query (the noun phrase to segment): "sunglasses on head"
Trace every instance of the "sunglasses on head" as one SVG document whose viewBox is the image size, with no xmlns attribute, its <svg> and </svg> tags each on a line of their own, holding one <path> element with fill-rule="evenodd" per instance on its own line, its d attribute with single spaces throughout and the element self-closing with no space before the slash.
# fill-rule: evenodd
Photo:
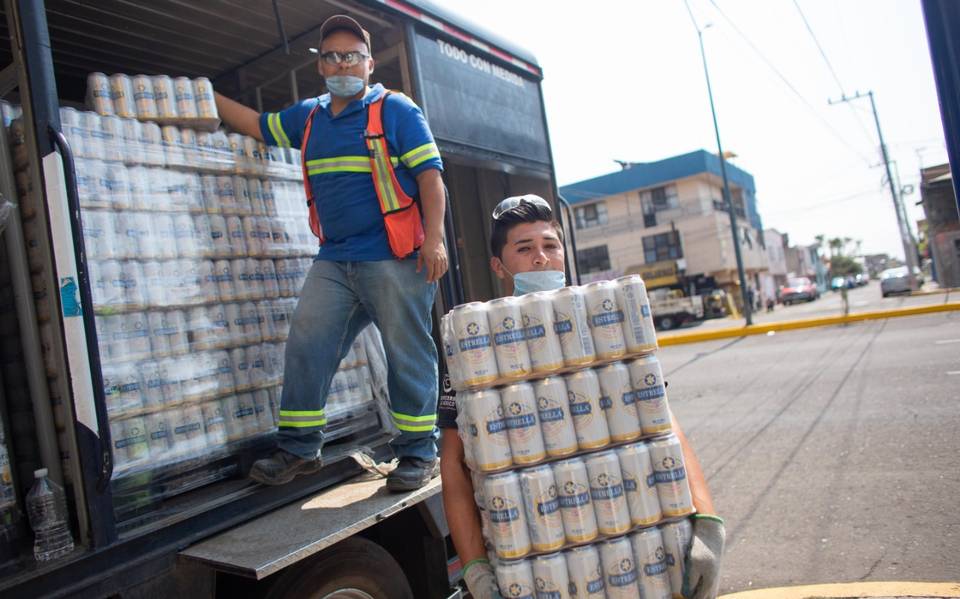
<svg viewBox="0 0 960 599">
<path fill-rule="evenodd" d="M 505 214 L 512 211 L 525 204 L 544 208 L 552 213 L 552 209 L 548 202 L 539 196 L 529 194 L 522 196 L 516 196 L 507 198 L 501 201 L 492 212 L 492 218 L 497 221 Z"/>
</svg>

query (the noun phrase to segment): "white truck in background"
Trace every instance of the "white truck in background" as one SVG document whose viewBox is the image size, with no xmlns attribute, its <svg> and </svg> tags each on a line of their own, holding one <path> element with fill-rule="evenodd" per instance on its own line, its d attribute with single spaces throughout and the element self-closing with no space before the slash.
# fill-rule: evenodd
<svg viewBox="0 0 960 599">
<path fill-rule="evenodd" d="M 679 290 L 663 288 L 650 290 L 648 293 L 650 301 L 651 310 L 655 325 L 658 330 L 670 330 L 692 321 L 699 321 L 704 319 L 704 309 L 702 296 L 698 295 L 688 296 L 683 296 Z"/>
</svg>

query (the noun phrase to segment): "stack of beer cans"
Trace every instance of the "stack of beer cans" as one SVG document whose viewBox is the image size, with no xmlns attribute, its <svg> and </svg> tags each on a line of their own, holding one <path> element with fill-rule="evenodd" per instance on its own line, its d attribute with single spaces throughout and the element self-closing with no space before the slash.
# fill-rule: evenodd
<svg viewBox="0 0 960 599">
<path fill-rule="evenodd" d="M 632 598 L 657 599 L 681 595 L 683 561 L 692 532 L 687 518 L 694 510 L 679 439 L 671 433 L 672 425 L 660 363 L 655 355 L 657 342 L 644 282 L 636 276 L 458 306 L 441 319 L 445 358 L 457 396 L 457 422 L 467 464 L 471 470 L 485 537 L 503 597 L 600 598 Z"/>
<path fill-rule="evenodd" d="M 93 110 L 103 116 L 113 115 L 158 123 L 162 125 L 177 125 L 199 130 L 214 130 L 219 126 L 220 121 L 215 101 L 213 86 L 208 78 L 171 77 L 167 75 L 150 76 L 141 74 L 134 76 L 119 73 L 108 76 L 104 73 L 96 72 L 88 75 L 86 104 Z"/>
<path fill-rule="evenodd" d="M 252 138 L 220 131 L 209 133 L 136 119 L 144 114 L 99 110 L 106 115 L 65 107 L 60 109 L 61 126 L 73 153 L 104 392 L 113 445 L 115 479 L 167 465 L 194 465 L 232 453 L 248 442 L 276 430 L 286 340 L 298 296 L 318 246 L 308 226 L 298 152 L 268 152 Z M 57 289 L 47 289 L 43 252 L 45 233 L 36 215 L 40 208 L 24 151 L 23 121 L 15 118 L 9 127 L 19 196 L 47 377 L 59 377 L 52 325 Z M 371 326 L 362 333 L 335 375 L 327 405 L 330 427 L 366 409 L 374 382 L 365 347 L 380 348 L 377 329 Z M 60 397 L 51 398 L 58 431 L 72 425 Z"/>
</svg>

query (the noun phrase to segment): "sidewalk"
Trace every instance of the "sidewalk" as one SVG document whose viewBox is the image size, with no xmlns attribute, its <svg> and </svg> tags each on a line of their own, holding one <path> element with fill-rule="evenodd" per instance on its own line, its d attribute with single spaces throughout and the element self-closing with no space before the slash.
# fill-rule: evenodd
<svg viewBox="0 0 960 599">
<path fill-rule="evenodd" d="M 721 595 L 719 599 L 826 599 L 830 598 L 843 599 L 863 598 L 882 599 L 897 599 L 916 598 L 943 599 L 960 597 L 960 582 L 861 582 L 857 583 L 844 583 L 812 585 L 753 590 Z"/>
<path fill-rule="evenodd" d="M 759 312 L 753 315 L 754 324 L 747 326 L 744 318 L 727 318 L 708 320 L 689 327 L 658 333 L 658 340 L 662 346 L 752 335 L 775 333 L 779 331 L 844 324 L 868 320 L 881 319 L 960 310 L 960 289 L 926 289 L 910 295 L 887 299 L 881 302 L 851 300 L 851 311 L 846 317 L 840 312 L 839 296 L 828 296 L 816 303 L 795 307 L 779 307 L 775 312 Z M 876 307 L 880 309 L 856 309 L 860 307 Z"/>
</svg>

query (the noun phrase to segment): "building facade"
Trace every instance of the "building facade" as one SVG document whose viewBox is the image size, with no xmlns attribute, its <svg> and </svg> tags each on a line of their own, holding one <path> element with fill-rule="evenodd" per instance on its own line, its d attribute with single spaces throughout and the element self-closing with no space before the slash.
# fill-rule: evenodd
<svg viewBox="0 0 960 599">
<path fill-rule="evenodd" d="M 766 273 L 761 272 L 759 290 L 765 301 L 767 298 L 776 299 L 778 291 L 782 286 L 786 284 L 788 271 L 785 248 L 785 235 L 772 228 L 763 230 L 768 269 Z"/>
<path fill-rule="evenodd" d="M 724 208 L 719 158 L 713 154 L 701 150 L 651 163 L 627 163 L 622 171 L 564 186 L 560 190 L 562 196 L 573 206 L 581 280 L 587 281 L 608 278 L 633 273 L 641 273 L 650 288 L 668 286 L 698 292 L 714 287 L 739 294 L 737 266 L 728 212 Z M 738 217 L 741 251 L 749 285 L 755 290 L 761 289 L 760 275 L 768 273 L 766 241 L 756 204 L 754 181 L 752 175 L 728 163 L 727 170 L 733 204 Z"/>
<path fill-rule="evenodd" d="M 937 166 L 921 169 L 921 198 L 927 222 L 927 239 L 933 264 L 933 275 L 941 287 L 960 287 L 960 220 L 957 213 L 957 205 L 952 183 L 952 175 L 949 163 Z"/>
</svg>

